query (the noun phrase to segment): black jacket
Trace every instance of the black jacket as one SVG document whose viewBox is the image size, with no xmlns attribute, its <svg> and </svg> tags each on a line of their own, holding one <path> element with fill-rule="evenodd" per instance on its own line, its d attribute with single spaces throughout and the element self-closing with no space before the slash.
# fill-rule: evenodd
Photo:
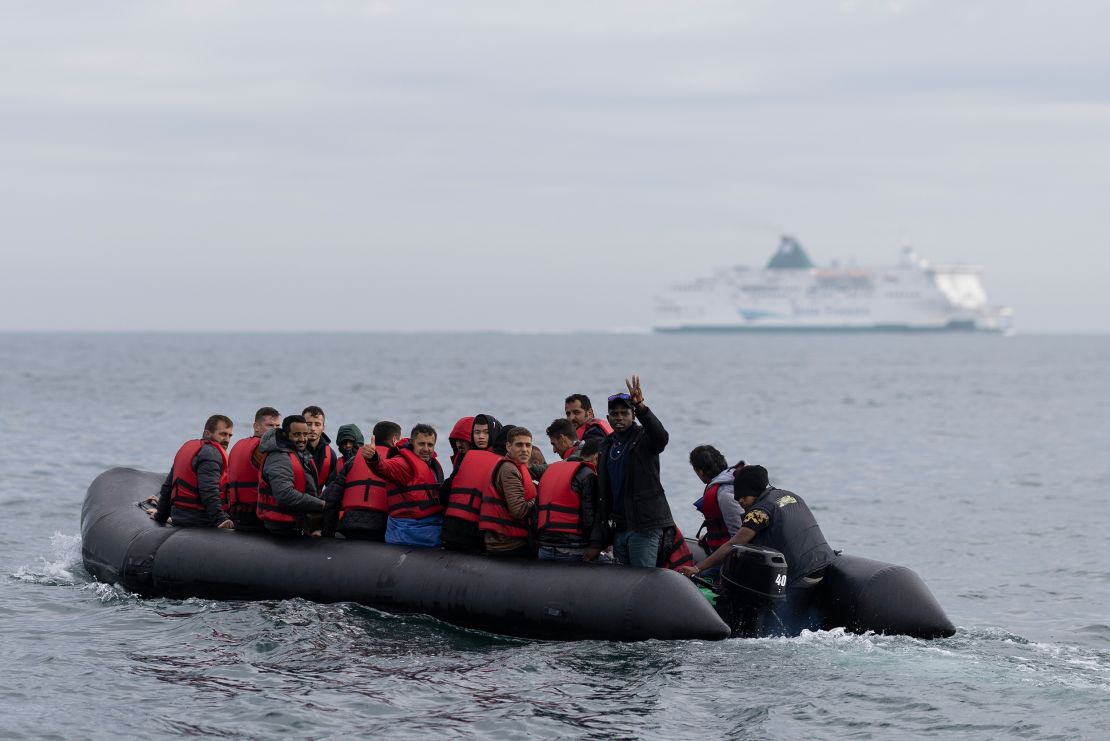
<svg viewBox="0 0 1110 741">
<path fill-rule="evenodd" d="M 675 526 L 660 478 L 659 455 L 669 442 L 669 435 L 661 423 L 645 404 L 635 411 L 638 423 L 631 428 L 626 446 L 622 492 L 623 512 L 614 512 L 612 490 L 609 479 L 608 460 L 614 441 L 613 436 L 607 437 L 601 444 L 598 463 L 598 483 L 601 517 L 597 519 L 602 523 L 612 518 L 616 530 L 631 530 L 638 531 Z"/>
</svg>

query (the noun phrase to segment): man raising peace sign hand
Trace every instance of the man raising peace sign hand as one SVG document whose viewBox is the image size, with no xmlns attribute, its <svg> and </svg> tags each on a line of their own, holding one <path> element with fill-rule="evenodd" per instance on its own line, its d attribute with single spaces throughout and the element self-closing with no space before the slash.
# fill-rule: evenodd
<svg viewBox="0 0 1110 741">
<path fill-rule="evenodd" d="M 633 375 L 624 381 L 628 392 L 614 394 L 608 398 L 608 420 L 614 432 L 604 440 L 599 453 L 598 470 L 602 517 L 596 519 L 601 524 L 612 518 L 615 528 L 613 535 L 614 554 L 618 561 L 627 565 L 656 567 L 665 530 L 675 526 L 659 476 L 659 456 L 669 441 L 669 434 L 645 403 L 639 376 Z"/>
</svg>

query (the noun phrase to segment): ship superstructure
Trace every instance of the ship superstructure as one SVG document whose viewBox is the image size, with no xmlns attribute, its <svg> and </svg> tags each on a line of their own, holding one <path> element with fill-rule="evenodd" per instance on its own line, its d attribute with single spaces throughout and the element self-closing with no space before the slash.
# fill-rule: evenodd
<svg viewBox="0 0 1110 741">
<path fill-rule="evenodd" d="M 969 265 L 932 265 L 905 247 L 898 264 L 884 267 L 816 266 L 796 239 L 786 235 L 765 268 L 735 266 L 691 282 L 674 286 L 657 301 L 656 331 L 935 331 L 958 330 L 1010 332 L 1012 310 L 990 305 L 981 280 L 981 268 Z"/>
</svg>

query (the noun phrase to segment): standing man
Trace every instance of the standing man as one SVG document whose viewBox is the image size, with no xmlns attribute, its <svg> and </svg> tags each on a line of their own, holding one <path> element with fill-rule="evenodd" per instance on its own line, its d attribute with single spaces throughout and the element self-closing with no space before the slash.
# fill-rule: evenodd
<svg viewBox="0 0 1110 741">
<path fill-rule="evenodd" d="M 560 418 L 553 421 L 546 430 L 552 449 L 563 460 L 567 460 L 574 454 L 577 448 L 582 442 L 579 438 L 574 423 L 565 418 Z M 598 440 L 599 436 L 591 436 L 590 440 Z M 599 438 L 604 440 L 604 435 Z"/>
<path fill-rule="evenodd" d="M 325 412 L 318 406 L 310 405 L 303 410 L 302 415 L 308 425 L 309 433 L 307 450 L 311 455 L 315 463 L 318 475 L 318 481 L 321 491 L 331 480 L 339 466 L 338 456 L 330 444 L 331 440 L 325 433 Z"/>
<path fill-rule="evenodd" d="M 631 381 L 625 381 L 628 392 L 615 394 L 608 398 L 608 419 L 614 432 L 603 440 L 599 454 L 598 484 L 602 500 L 601 510 L 604 518 L 613 520 L 615 530 L 613 538 L 614 555 L 621 564 L 655 568 L 663 544 L 664 530 L 675 526 L 660 478 L 659 457 L 669 441 L 669 434 L 645 403 L 639 377 L 634 375 Z"/>
<path fill-rule="evenodd" d="M 439 498 L 439 491 L 443 481 L 443 471 L 436 458 L 435 448 L 437 437 L 436 429 L 426 424 L 417 424 L 412 429 L 409 439 L 400 440 L 384 459 L 375 446 L 375 436 L 362 449 L 369 463 L 370 471 L 386 482 L 388 514 L 385 542 L 402 545 L 427 548 L 439 548 L 444 509 Z"/>
<path fill-rule="evenodd" d="M 745 466 L 742 461 L 731 469 L 722 454 L 713 446 L 703 445 L 695 448 L 689 453 L 689 462 L 695 474 L 705 485 L 703 495 L 694 505 L 704 516 L 705 534 L 698 541 L 711 553 L 722 546 L 741 528 L 744 511 L 734 496 L 734 474 Z"/>
<path fill-rule="evenodd" d="M 613 429 L 607 421 L 595 417 L 591 402 L 588 396 L 584 394 L 572 394 L 565 399 L 565 417 L 575 425 L 577 437 L 580 441 L 590 436 L 601 439 L 612 433 Z"/>
<path fill-rule="evenodd" d="M 151 516 L 158 524 L 165 524 L 171 516 L 173 525 L 180 527 L 214 527 L 229 529 L 235 526 L 222 508 L 221 494 L 227 481 L 228 459 L 226 450 L 233 435 L 233 424 L 229 417 L 217 414 L 208 417 L 201 438 L 184 443 L 175 456 L 172 468 L 160 490 L 157 508 Z"/>
<path fill-rule="evenodd" d="M 781 552 L 787 561 L 787 586 L 812 586 L 823 578 L 825 568 L 837 558 L 827 543 L 811 511 L 799 495 L 770 486 L 767 471 L 763 466 L 751 465 L 736 471 L 734 483 L 737 498 L 746 511 L 741 529 L 720 548 L 699 565 L 681 567 L 680 572 L 687 575 L 694 575 L 720 565 L 730 553 L 732 545 L 755 544 L 769 547 Z"/>
<path fill-rule="evenodd" d="M 263 529 L 262 523 L 258 520 L 256 512 L 261 456 L 257 451 L 264 433 L 281 425 L 280 413 L 275 408 L 266 406 L 257 410 L 253 421 L 253 436 L 239 441 L 232 448 L 228 457 L 228 482 L 226 488 L 227 511 L 237 530 L 255 532 Z"/>
<path fill-rule="evenodd" d="M 483 498 L 480 509 L 479 528 L 484 534 L 486 556 L 532 558 L 533 554 L 529 542 L 529 518 L 534 508 L 537 490 L 528 469 L 532 451 L 532 436 L 530 431 L 522 427 L 511 427 L 506 436 L 506 455 L 495 468 L 492 475 L 493 487 Z"/>
<path fill-rule="evenodd" d="M 309 435 L 308 425 L 303 415 L 291 415 L 284 418 L 281 428 L 265 432 L 259 445 L 259 451 L 263 456 L 258 490 L 257 515 L 271 535 L 292 536 L 310 532 L 312 528 L 308 521 L 309 516 L 318 515 L 323 511 L 324 501 L 319 497 L 315 463 L 307 450 Z"/>
</svg>

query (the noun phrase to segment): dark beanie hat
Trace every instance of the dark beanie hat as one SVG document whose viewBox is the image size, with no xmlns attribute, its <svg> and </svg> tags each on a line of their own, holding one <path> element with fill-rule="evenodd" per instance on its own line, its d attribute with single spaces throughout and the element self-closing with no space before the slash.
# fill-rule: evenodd
<svg viewBox="0 0 1110 741">
<path fill-rule="evenodd" d="M 746 465 L 737 471 L 734 476 L 734 491 L 736 497 L 759 495 L 767 488 L 769 481 L 767 469 L 760 465 Z"/>
<path fill-rule="evenodd" d="M 365 443 L 364 437 L 359 427 L 354 424 L 345 424 L 340 427 L 337 434 L 336 441 L 337 446 L 345 440 L 350 440 L 354 441 L 356 445 L 361 446 Z"/>
</svg>

